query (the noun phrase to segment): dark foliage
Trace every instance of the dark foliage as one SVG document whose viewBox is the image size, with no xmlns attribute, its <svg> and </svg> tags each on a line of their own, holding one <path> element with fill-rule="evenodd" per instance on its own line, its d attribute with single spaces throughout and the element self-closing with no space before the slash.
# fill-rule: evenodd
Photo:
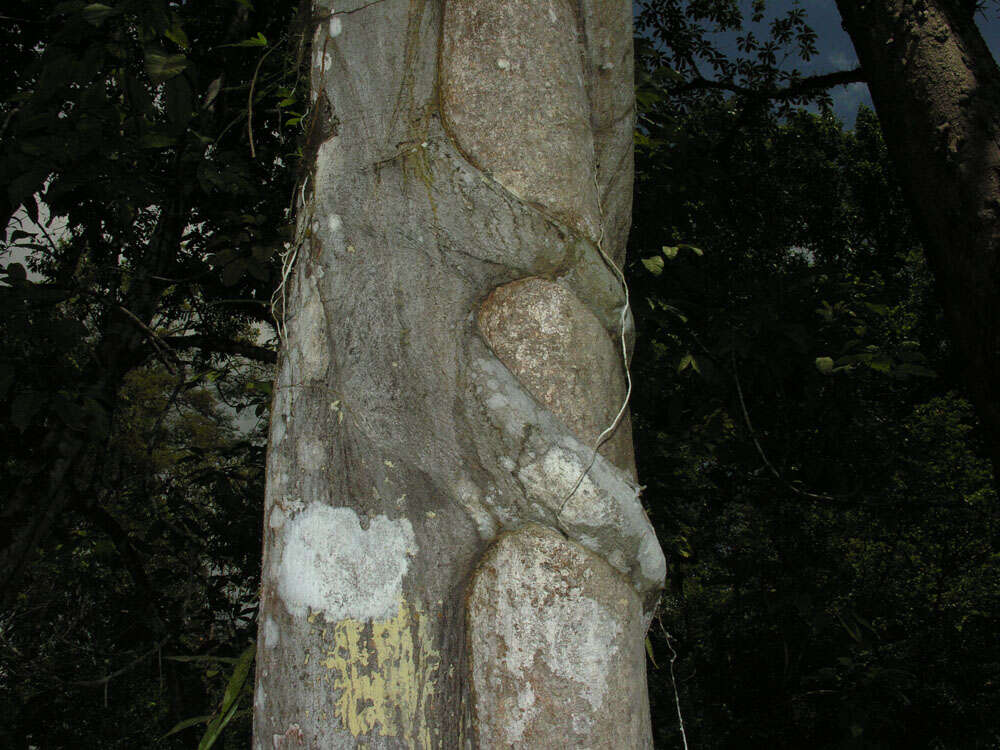
<svg viewBox="0 0 1000 750">
<path fill-rule="evenodd" d="M 872 112 L 863 111 L 849 133 L 825 109 L 828 86 L 859 77 L 809 79 L 781 61 L 813 55 L 816 38 L 801 7 L 775 19 L 756 1 L 745 16 L 733 0 L 661 0 L 640 3 L 636 206 L 629 272 L 636 322 L 634 425 L 645 500 L 671 562 L 670 587 L 650 637 L 650 683 L 657 747 L 681 748 L 666 634 L 674 636 L 676 683 L 691 748 L 995 748 L 1000 682 L 997 501 L 974 415 L 961 395 L 956 365 L 927 272 Z M 7 2 L 0 27 L 0 181 L 7 236 L 0 269 L 0 465 L 0 548 L 7 605 L 0 613 L 0 745 L 12 747 L 190 747 L 206 736 L 234 748 L 248 745 L 248 643 L 254 638 L 266 418 L 274 340 L 269 301 L 279 278 L 298 163 L 308 140 L 307 84 L 299 77 L 308 20 L 288 3 L 126 1 L 114 4 Z M 738 57 L 723 54 L 714 32 L 740 35 Z"/>
<path fill-rule="evenodd" d="M 638 171 L 631 273 L 638 331 L 634 370 L 636 442 L 647 502 L 671 561 L 671 588 L 650 638 L 659 667 L 649 673 L 658 747 L 681 747 L 665 634 L 675 637 L 677 683 L 691 748 L 995 748 L 1000 650 L 992 636 L 1000 624 L 997 542 L 1000 526 L 988 459 L 971 409 L 962 396 L 956 366 L 932 284 L 872 111 L 862 110 L 851 133 L 821 107 L 815 114 L 791 109 L 775 93 L 778 74 L 713 58 L 705 31 L 741 25 L 734 3 L 645 3 L 647 18 L 661 45 L 640 41 Z M 690 56 L 709 61 L 718 79 L 740 84 L 729 88 L 682 85 L 701 76 Z"/>
<path fill-rule="evenodd" d="M 0 509 L 0 745 L 12 747 L 191 747 L 206 722 L 159 742 L 178 721 L 214 713 L 236 658 L 254 636 L 264 449 L 260 418 L 265 416 L 274 351 L 270 307 L 288 227 L 306 83 L 299 74 L 307 23 L 290 3 L 199 2 L 185 4 L 128 0 L 112 4 L 6 2 L 0 32 L 0 56 L 7 65 L 0 86 L 0 206 L 8 229 L 0 271 L 0 482 L 6 491 Z M 227 720 L 246 725 L 246 701 Z"/>
</svg>

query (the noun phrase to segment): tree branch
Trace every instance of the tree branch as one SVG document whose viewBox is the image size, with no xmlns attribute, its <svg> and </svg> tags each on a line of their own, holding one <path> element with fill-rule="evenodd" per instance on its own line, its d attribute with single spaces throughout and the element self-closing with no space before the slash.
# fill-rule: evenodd
<svg viewBox="0 0 1000 750">
<path fill-rule="evenodd" d="M 699 77 L 678 85 L 667 90 L 670 95 L 685 93 L 698 90 L 717 90 L 726 91 L 749 98 L 775 101 L 792 99 L 811 93 L 825 90 L 837 86 L 860 82 L 867 82 L 867 77 L 859 66 L 851 70 L 839 71 L 799 79 L 782 88 L 758 89 L 738 85 L 730 81 Z"/>
<path fill-rule="evenodd" d="M 273 328 L 276 324 L 271 310 L 270 303 L 257 300 L 247 299 L 227 299 L 210 302 L 208 306 L 224 306 L 235 310 L 259 322 L 265 323 Z"/>
<path fill-rule="evenodd" d="M 118 305 L 118 309 L 123 313 L 136 325 L 142 330 L 153 345 L 158 357 L 171 374 L 176 374 L 175 364 L 177 359 L 176 354 L 166 342 L 164 338 L 160 336 L 148 326 L 137 316 L 128 309 L 122 305 Z"/>
<path fill-rule="evenodd" d="M 237 355 L 266 364 L 276 364 L 277 356 L 273 350 L 244 342 L 203 335 L 190 335 L 188 336 L 178 336 L 164 337 L 163 341 L 173 349 L 179 350 L 184 349 L 196 348 L 211 352 Z"/>
</svg>

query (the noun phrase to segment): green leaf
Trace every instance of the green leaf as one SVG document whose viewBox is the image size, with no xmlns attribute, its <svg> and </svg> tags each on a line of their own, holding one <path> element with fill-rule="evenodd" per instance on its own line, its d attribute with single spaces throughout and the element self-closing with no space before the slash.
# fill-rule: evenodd
<svg viewBox="0 0 1000 750">
<path fill-rule="evenodd" d="M 868 366 L 877 371 L 885 373 L 891 372 L 893 365 L 893 360 L 883 353 L 878 353 L 873 359 L 868 362 Z"/>
<path fill-rule="evenodd" d="M 662 246 L 662 254 L 668 259 L 675 259 L 681 250 L 688 250 L 700 257 L 704 255 L 704 251 L 700 248 L 689 244 L 680 244 L 676 246 Z"/>
<path fill-rule="evenodd" d="M 33 222 L 37 224 L 37 207 L 34 200 L 33 194 L 42 187 L 43 183 L 50 173 L 49 169 L 42 166 L 21 173 L 12 179 L 8 184 L 7 191 L 10 198 L 14 203 L 24 203 L 25 210 L 29 212 Z"/>
<path fill-rule="evenodd" d="M 6 266 L 5 271 L 9 281 L 25 281 L 27 277 L 26 271 L 23 265 L 19 263 L 11 263 Z"/>
<path fill-rule="evenodd" d="M 645 640 L 645 646 L 646 652 L 648 656 L 654 667 L 654 668 L 658 669 L 658 666 L 655 660 L 652 646 L 651 639 L 647 636 Z"/>
<path fill-rule="evenodd" d="M 164 36 L 169 40 L 173 42 L 183 49 L 190 49 L 190 42 L 180 23 L 175 21 L 175 25 L 164 32 Z"/>
<path fill-rule="evenodd" d="M 222 707 L 222 712 L 227 711 L 232 704 L 238 699 L 241 690 L 246 681 L 255 656 L 255 644 L 251 644 L 241 653 L 235 666 L 224 695 Z"/>
<path fill-rule="evenodd" d="M 815 365 L 818 371 L 824 375 L 831 374 L 834 370 L 834 360 L 830 357 L 817 357 L 815 360 Z"/>
<path fill-rule="evenodd" d="M 842 613 L 838 612 L 837 617 L 844 629 L 853 640 L 860 644 L 863 644 L 863 636 L 857 624 L 844 617 Z"/>
<path fill-rule="evenodd" d="M 167 54 L 157 50 L 147 50 L 145 54 L 145 67 L 147 73 L 155 83 L 161 83 L 183 72 L 187 67 L 189 62 L 187 57 L 183 54 Z"/>
<path fill-rule="evenodd" d="M 201 662 L 224 663 L 236 664 L 239 660 L 237 657 L 226 657 L 211 655 L 201 655 L 179 656 L 169 656 L 163 657 L 168 660 L 185 663 L 192 662 Z"/>
<path fill-rule="evenodd" d="M 254 259 L 262 263 L 268 260 L 273 255 L 276 249 L 273 245 L 253 245 L 251 251 Z"/>
<path fill-rule="evenodd" d="M 661 275 L 664 267 L 663 257 L 655 256 L 653 257 L 641 259 L 643 264 L 655 277 Z"/>
<path fill-rule="evenodd" d="M 198 750 L 209 750 L 215 743 L 228 723 L 230 722 L 238 707 L 238 704 L 234 704 L 225 713 L 217 717 L 209 726 L 199 743 Z"/>
<path fill-rule="evenodd" d="M 140 147 L 144 149 L 153 149 L 169 147 L 175 145 L 177 138 L 166 133 L 158 132 L 153 132 L 145 134 L 140 140 Z"/>
<path fill-rule="evenodd" d="M 166 113 L 171 126 L 171 131 L 177 134 L 181 134 L 194 115 L 194 95 L 188 80 L 184 77 L 175 77 L 166 83 L 165 92 Z"/>
<path fill-rule="evenodd" d="M 239 700 L 242 696 L 255 655 L 255 645 L 250 645 L 240 655 L 226 688 L 220 708 L 209 725 L 198 746 L 198 750 L 207 750 L 213 746 L 227 724 L 231 721 L 239 706 Z"/>
<path fill-rule="evenodd" d="M 247 263 L 245 259 L 238 259 L 228 264 L 222 269 L 222 282 L 224 286 L 232 286 L 240 281 L 247 269 Z"/>
<path fill-rule="evenodd" d="M 163 735 L 161 739 L 168 737 L 192 726 L 208 722 L 212 719 L 212 715 L 205 715 L 191 718 L 182 721 L 178 723 L 165 734 Z"/>
<path fill-rule="evenodd" d="M 68 0 L 64 2 L 57 3 L 51 12 L 51 16 L 67 14 L 73 13 L 82 8 L 86 4 L 81 0 Z"/>
<path fill-rule="evenodd" d="M 893 375 L 902 378 L 913 376 L 918 377 L 933 378 L 937 377 L 937 373 L 933 370 L 924 366 L 911 362 L 907 362 L 901 364 L 894 368 Z"/>
<path fill-rule="evenodd" d="M 257 36 L 243 40 L 237 43 L 222 45 L 218 45 L 221 47 L 234 47 L 238 48 L 259 47 L 267 47 L 268 42 L 265 36 L 260 32 L 258 32 Z"/>
<path fill-rule="evenodd" d="M 700 374 L 700 369 L 696 359 L 691 353 L 687 353 L 681 360 L 677 368 L 677 373 L 681 373 L 689 367 Z"/>
<path fill-rule="evenodd" d="M 93 3 L 84 7 L 81 12 L 85 20 L 95 26 L 100 26 L 104 21 L 113 16 L 120 14 L 122 10 L 100 3 Z"/>
</svg>

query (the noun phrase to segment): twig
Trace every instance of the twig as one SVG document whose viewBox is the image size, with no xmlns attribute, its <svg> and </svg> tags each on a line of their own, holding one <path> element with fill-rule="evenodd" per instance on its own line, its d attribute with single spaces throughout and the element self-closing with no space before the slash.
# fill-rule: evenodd
<svg viewBox="0 0 1000 750">
<path fill-rule="evenodd" d="M 684 749 L 688 750 L 688 745 L 684 723 L 675 673 L 675 662 L 678 657 L 676 652 L 672 644 L 673 636 L 667 631 L 662 622 L 662 618 L 658 616 L 657 621 L 665 638 L 667 646 L 671 654 L 671 658 L 669 663 L 671 682 L 674 694 L 675 704 L 679 725 L 679 730 L 681 735 Z"/>
<path fill-rule="evenodd" d="M 176 374 L 176 370 L 169 360 L 171 357 L 175 363 L 180 360 L 176 353 L 156 332 L 151 329 L 144 323 L 133 313 L 122 305 L 118 305 L 118 309 L 133 321 L 146 334 L 164 365 L 171 374 Z M 168 351 L 170 356 L 166 356 Z"/>
<path fill-rule="evenodd" d="M 252 158 L 256 158 L 252 128 L 253 102 L 256 82 L 258 77 L 259 71 L 264 61 L 273 51 L 277 49 L 284 40 L 284 38 L 282 38 L 262 55 L 257 64 L 251 80 L 248 97 L 247 120 L 248 120 L 247 129 L 251 155 Z"/>
<path fill-rule="evenodd" d="M 157 652 L 169 641 L 172 636 L 167 636 L 148 651 L 140 655 L 120 669 L 101 678 L 91 680 L 75 681 L 71 681 L 67 684 L 84 687 L 94 687 L 103 686 L 107 687 L 108 683 L 113 679 L 120 676 L 135 667 L 148 657 Z"/>
<path fill-rule="evenodd" d="M 746 405 L 738 373 L 735 356 L 735 351 L 731 351 L 733 375 L 743 416 L 750 435 L 759 454 L 765 465 L 779 482 L 796 494 L 805 497 L 816 500 L 835 501 L 841 499 L 836 496 L 811 492 L 802 490 L 789 483 L 773 465 L 767 456 L 754 430 Z"/>
<path fill-rule="evenodd" d="M 331 12 L 328 17 L 334 17 L 344 15 L 349 15 L 361 11 L 385 1 L 386 0 L 372 0 L 372 1 L 355 8 Z"/>
<path fill-rule="evenodd" d="M 156 438 L 167 415 L 186 384 L 186 377 L 181 377 L 176 384 L 171 393 L 164 408 L 158 416 L 151 429 L 147 438 L 147 456 L 152 456 Z"/>
</svg>

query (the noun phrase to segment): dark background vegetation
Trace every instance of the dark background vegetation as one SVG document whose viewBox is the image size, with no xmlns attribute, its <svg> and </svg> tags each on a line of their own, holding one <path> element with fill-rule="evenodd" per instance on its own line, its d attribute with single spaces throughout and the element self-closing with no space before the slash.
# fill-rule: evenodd
<svg viewBox="0 0 1000 750">
<path fill-rule="evenodd" d="M 873 113 L 863 107 L 849 124 L 833 116 L 829 90 L 803 85 L 794 65 L 814 57 L 816 36 L 798 5 L 763 16 L 764 35 L 740 31 L 754 11 L 725 0 L 638 3 L 636 198 L 628 272 L 638 333 L 633 365 L 635 438 L 645 502 L 669 558 L 671 580 L 649 638 L 649 681 L 657 748 L 681 748 L 675 688 L 690 748 L 1000 748 L 1000 573 L 998 500 L 980 429 L 964 394 L 937 297 Z M 301 33 L 308 20 L 292 2 L 112 2 L 6 2 L 0 16 L 0 181 L 7 236 L 0 260 L 0 540 L 4 548 L 4 605 L 0 613 L 0 745 L 15 748 L 97 748 L 247 746 L 267 412 L 276 338 L 269 311 L 292 218 L 289 209 L 310 125 Z"/>
</svg>

